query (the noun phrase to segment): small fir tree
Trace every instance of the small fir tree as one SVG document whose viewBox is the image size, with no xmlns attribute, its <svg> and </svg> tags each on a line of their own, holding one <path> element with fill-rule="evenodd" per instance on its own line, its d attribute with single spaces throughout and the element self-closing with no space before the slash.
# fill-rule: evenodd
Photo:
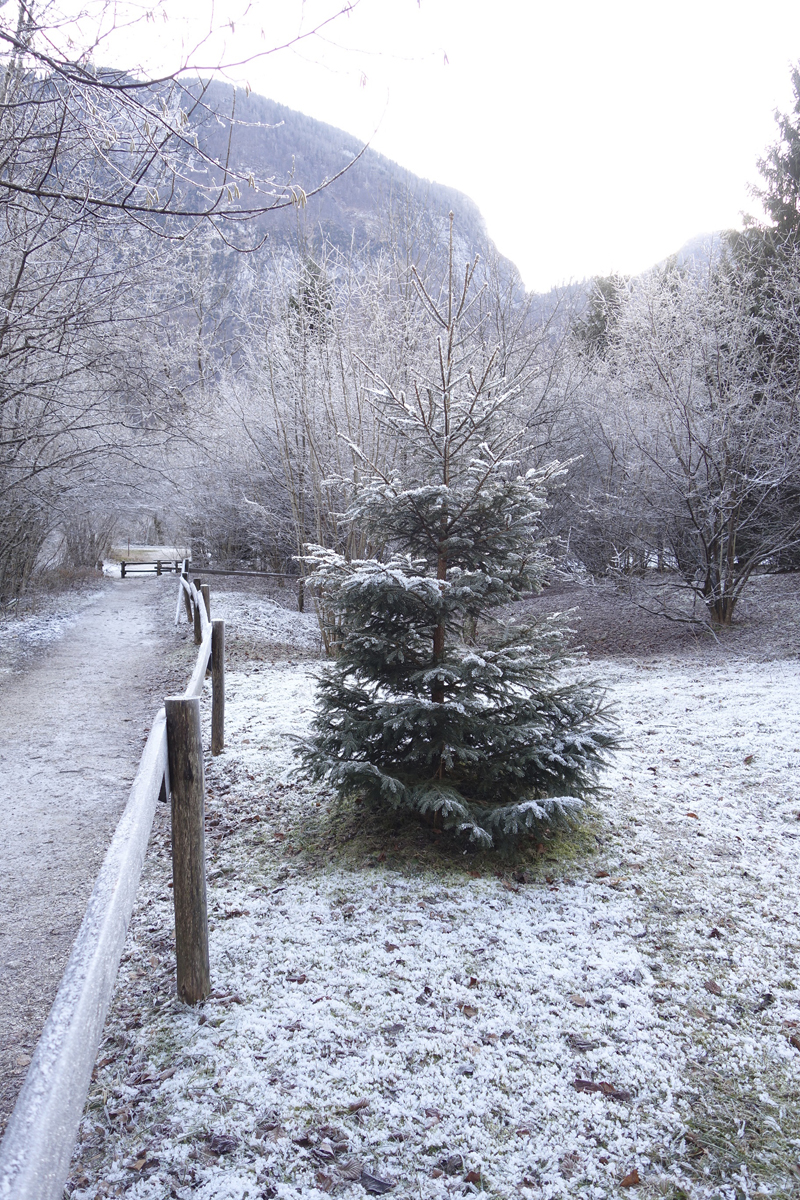
<svg viewBox="0 0 800 1200">
<path fill-rule="evenodd" d="M 313 777 L 326 778 L 340 791 L 418 813 L 439 827 L 457 829 L 486 847 L 554 823 L 581 806 L 614 739 L 595 684 L 557 680 L 565 662 L 562 624 L 556 619 L 518 624 L 508 618 L 508 604 L 539 589 L 549 561 L 537 532 L 547 484 L 564 471 L 558 464 L 520 476 L 511 454 L 510 403 L 526 383 L 500 367 L 500 354 L 486 351 L 473 284 L 476 263 L 467 269 L 459 291 L 454 287 L 451 218 L 450 267 L 440 303 L 415 275 L 416 293 L 436 331 L 430 372 L 419 371 L 407 393 L 380 379 L 380 418 L 399 443 L 402 474 L 385 475 L 365 462 L 364 480 L 354 486 L 348 516 L 380 551 L 358 562 L 321 547 L 309 547 L 310 581 L 336 631 L 338 657 L 321 675 L 313 736 L 300 752 Z"/>
</svg>

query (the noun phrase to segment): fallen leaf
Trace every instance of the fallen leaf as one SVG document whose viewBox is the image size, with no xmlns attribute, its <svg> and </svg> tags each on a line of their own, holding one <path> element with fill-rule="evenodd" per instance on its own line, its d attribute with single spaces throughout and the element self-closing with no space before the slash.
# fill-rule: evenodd
<svg viewBox="0 0 800 1200">
<path fill-rule="evenodd" d="M 641 1180 L 637 1168 L 633 1168 L 620 1182 L 620 1186 L 625 1187 L 638 1186 L 641 1182 Z"/>
<path fill-rule="evenodd" d="M 775 996 L 771 993 L 767 992 L 767 993 L 762 994 L 758 1004 L 754 1006 L 753 1010 L 756 1014 L 762 1012 L 775 1003 Z"/>
<path fill-rule="evenodd" d="M 754 759 L 754 754 L 748 754 L 744 759 L 744 764 L 749 765 Z"/>
<path fill-rule="evenodd" d="M 468 988 L 476 988 L 478 985 L 478 981 L 477 977 L 470 977 L 470 982 L 469 980 Z"/>
<path fill-rule="evenodd" d="M 462 1004 L 457 1006 L 467 1018 L 471 1018 L 477 1015 L 479 1010 L 476 1008 L 467 1004 Z"/>
<path fill-rule="evenodd" d="M 716 996 L 722 996 L 722 990 L 714 980 L 706 980 L 703 984 L 706 991 Z"/>
<path fill-rule="evenodd" d="M 16 1057 L 15 1062 L 18 1067 L 26 1067 L 30 1064 L 32 1060 L 30 1055 L 24 1054 Z"/>
<path fill-rule="evenodd" d="M 568 1180 L 572 1178 L 581 1165 L 581 1161 L 579 1155 L 574 1152 L 564 1155 L 559 1164 L 559 1171 L 563 1178 Z"/>
<path fill-rule="evenodd" d="M 336 1181 L 333 1176 L 320 1169 L 316 1173 L 315 1180 L 318 1187 L 325 1193 L 331 1193 L 336 1184 Z"/>
<path fill-rule="evenodd" d="M 621 1101 L 625 1101 L 630 1100 L 631 1094 L 627 1091 L 618 1088 L 614 1085 L 607 1081 L 597 1082 L 591 1080 L 575 1079 L 572 1086 L 579 1092 L 596 1093 L 600 1093 L 613 1099 Z"/>
<path fill-rule="evenodd" d="M 722 939 L 723 935 L 717 927 L 713 927 L 708 936 L 711 938 Z"/>
<path fill-rule="evenodd" d="M 360 1111 L 368 1107 L 370 1102 L 368 1098 L 360 1098 L 360 1099 L 351 1103 L 347 1107 L 347 1112 L 353 1113 Z"/>
<path fill-rule="evenodd" d="M 600 1156 L 598 1161 L 603 1165 L 607 1165 L 610 1161 L 610 1158 L 607 1156 Z"/>
<path fill-rule="evenodd" d="M 292 975 L 287 975 L 286 978 L 288 982 L 300 984 L 304 983 L 308 977 L 304 974 L 294 974 Z"/>
<path fill-rule="evenodd" d="M 596 1049 L 600 1044 L 599 1042 L 586 1039 L 579 1035 L 574 1033 L 566 1034 L 569 1044 L 573 1049 L 584 1052 Z"/>
<path fill-rule="evenodd" d="M 586 1007 L 588 1002 L 585 998 L 577 994 L 573 994 L 567 997 L 572 1005 L 578 1007 Z"/>
<path fill-rule="evenodd" d="M 788 1038 L 789 1042 L 795 1049 L 800 1050 L 800 1037 L 797 1035 L 792 1035 Z"/>
<path fill-rule="evenodd" d="M 431 1172 L 431 1177 L 435 1179 L 442 1177 L 444 1173 L 441 1169 L 437 1168 L 433 1168 Z"/>
<path fill-rule="evenodd" d="M 234 1135 L 222 1134 L 214 1134 L 206 1135 L 204 1140 L 212 1154 L 219 1155 L 230 1153 L 237 1148 L 240 1143 L 240 1139 Z"/>
<path fill-rule="evenodd" d="M 388 953 L 395 951 L 399 949 L 398 945 L 386 941 L 384 947 L 385 951 Z"/>
<path fill-rule="evenodd" d="M 477 1170 L 470 1170 L 465 1177 L 464 1182 L 475 1184 L 480 1183 L 481 1179 L 481 1173 L 479 1169 Z"/>
<path fill-rule="evenodd" d="M 378 1176 L 373 1175 L 363 1170 L 359 1180 L 366 1191 L 370 1194 L 380 1195 L 390 1191 L 397 1185 Z"/>
<path fill-rule="evenodd" d="M 619 1089 L 614 1085 L 607 1082 L 600 1082 L 599 1087 L 602 1094 L 609 1096 L 614 1099 L 626 1101 L 631 1099 L 631 1093 L 623 1089 Z"/>
<path fill-rule="evenodd" d="M 348 1135 L 345 1131 L 339 1127 L 325 1124 L 319 1127 L 317 1131 L 320 1137 L 329 1139 L 332 1143 L 337 1143 L 334 1147 L 337 1153 L 347 1148 Z"/>
<path fill-rule="evenodd" d="M 700 820 L 699 819 L 698 815 L 694 812 L 690 811 L 687 811 L 686 814 L 687 817 Z"/>
<path fill-rule="evenodd" d="M 440 1159 L 437 1165 L 448 1175 L 453 1175 L 460 1174 L 464 1167 L 463 1157 L 457 1153 L 444 1158 Z"/>
<path fill-rule="evenodd" d="M 338 1166 L 337 1173 L 342 1180 L 349 1181 L 359 1180 L 363 1172 L 363 1164 L 360 1160 L 352 1159 Z"/>
<path fill-rule="evenodd" d="M 605 878 L 609 877 L 609 872 L 605 870 L 601 870 L 596 872 L 595 873 L 595 878 Z"/>
</svg>

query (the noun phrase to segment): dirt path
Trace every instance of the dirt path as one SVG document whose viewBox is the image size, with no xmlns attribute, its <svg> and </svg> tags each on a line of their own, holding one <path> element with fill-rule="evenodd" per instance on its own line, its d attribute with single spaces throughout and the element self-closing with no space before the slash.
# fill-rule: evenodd
<svg viewBox="0 0 800 1200">
<path fill-rule="evenodd" d="M 138 580 L 110 583 L 50 647 L 19 673 L 6 675 L 0 682 L 0 1025 L 0 1131 L 5 1125 L 66 963 L 98 869 L 124 805 L 153 716 L 175 670 L 174 591 L 167 580 Z"/>
</svg>

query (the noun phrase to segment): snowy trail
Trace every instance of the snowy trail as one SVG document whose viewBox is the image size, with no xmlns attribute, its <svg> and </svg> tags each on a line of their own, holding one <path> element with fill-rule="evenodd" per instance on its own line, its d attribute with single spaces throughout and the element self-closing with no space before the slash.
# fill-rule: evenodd
<svg viewBox="0 0 800 1200">
<path fill-rule="evenodd" d="M 68 617 L 34 618 L 3 628 L 0 643 L 5 669 L 0 679 L 0 1029 L 0 1130 L 4 1127 L 59 982 L 99 866 L 126 800 L 148 728 L 165 687 L 165 647 L 174 650 L 174 634 L 170 630 L 175 591 L 154 580 L 138 580 L 107 584 Z M 7 664 L 20 659 L 20 641 L 41 651 L 24 670 L 14 673 Z"/>
</svg>

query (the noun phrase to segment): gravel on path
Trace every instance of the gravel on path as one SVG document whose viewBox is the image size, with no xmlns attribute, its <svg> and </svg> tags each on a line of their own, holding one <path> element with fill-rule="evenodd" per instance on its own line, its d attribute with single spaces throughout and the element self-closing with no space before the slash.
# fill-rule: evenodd
<svg viewBox="0 0 800 1200">
<path fill-rule="evenodd" d="M 165 579 L 107 582 L 74 612 L 74 599 L 64 599 L 64 615 L 6 625 L 0 632 L 4 668 L 0 674 L 0 935 L 0 1133 L 4 1129 L 65 966 L 100 864 L 124 806 L 150 724 L 165 692 L 171 688 L 170 672 L 183 676 L 187 668 L 175 663 L 174 590 Z"/>
</svg>

